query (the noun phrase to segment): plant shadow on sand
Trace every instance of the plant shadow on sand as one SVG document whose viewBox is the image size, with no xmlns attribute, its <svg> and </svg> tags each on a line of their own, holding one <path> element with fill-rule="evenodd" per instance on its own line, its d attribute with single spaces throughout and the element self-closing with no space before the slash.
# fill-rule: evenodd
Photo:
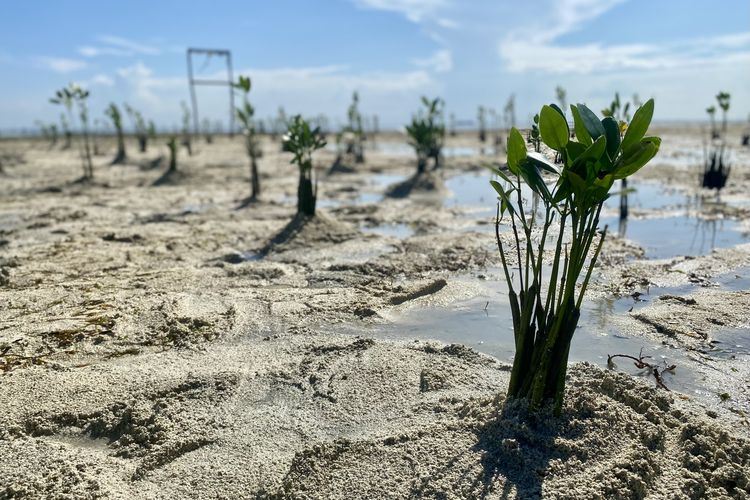
<svg viewBox="0 0 750 500">
<path fill-rule="evenodd" d="M 477 430 L 477 442 L 472 451 L 480 453 L 483 472 L 477 479 L 475 491 L 481 491 L 481 497 L 491 495 L 498 481 L 503 482 L 501 498 L 542 498 L 544 476 L 543 471 L 547 470 L 550 460 L 566 461 L 573 455 L 573 451 L 556 445 L 557 439 L 576 440 L 581 437 L 581 428 L 571 427 L 569 415 L 558 418 L 553 417 L 551 410 L 545 414 L 530 416 L 526 404 L 521 401 L 506 400 L 498 417 L 487 422 Z"/>
</svg>

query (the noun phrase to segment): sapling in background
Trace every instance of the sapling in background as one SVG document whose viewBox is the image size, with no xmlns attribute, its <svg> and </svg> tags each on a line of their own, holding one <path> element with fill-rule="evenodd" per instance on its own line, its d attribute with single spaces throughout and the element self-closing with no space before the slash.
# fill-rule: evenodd
<svg viewBox="0 0 750 500">
<path fill-rule="evenodd" d="M 169 150 L 170 156 L 168 169 L 166 174 L 171 174 L 177 171 L 177 157 L 178 151 L 177 140 L 175 136 L 170 136 L 167 142 L 167 146 Z"/>
<path fill-rule="evenodd" d="M 53 148 L 57 144 L 58 138 L 58 132 L 57 126 L 54 122 L 48 125 L 41 121 L 37 120 L 35 124 L 40 130 L 41 135 L 45 140 L 49 141 L 49 149 Z"/>
<path fill-rule="evenodd" d="M 359 94 L 355 91 L 352 96 L 352 102 L 347 111 L 348 124 L 345 129 L 345 138 L 348 138 L 346 145 L 347 154 L 353 156 L 355 163 L 364 163 L 364 141 L 363 118 L 359 110 Z"/>
<path fill-rule="evenodd" d="M 486 111 L 484 106 L 479 106 L 477 115 L 479 140 L 483 144 L 486 140 Z"/>
<path fill-rule="evenodd" d="M 515 102 L 515 95 L 512 94 L 508 99 L 504 107 L 503 112 L 503 119 L 505 124 L 505 128 L 509 133 L 512 128 L 516 126 Z"/>
<path fill-rule="evenodd" d="M 750 146 L 750 114 L 748 117 L 748 122 L 742 136 L 741 144 L 744 146 Z"/>
<path fill-rule="evenodd" d="M 120 111 L 116 104 L 110 103 L 109 107 L 106 109 L 105 113 L 112 123 L 113 127 L 115 128 L 117 139 L 117 152 L 115 157 L 110 164 L 121 164 L 125 162 L 127 157 L 125 147 L 122 116 Z"/>
<path fill-rule="evenodd" d="M 424 109 L 420 110 L 412 119 L 411 123 L 405 127 L 409 139 L 409 143 L 415 150 L 417 157 L 417 175 L 426 171 L 428 159 L 433 159 L 433 170 L 438 168 L 441 164 L 442 150 L 445 134 L 445 128 L 442 117 L 443 103 L 442 99 L 438 98 L 431 100 L 426 97 L 422 97 L 422 102 Z"/>
<path fill-rule="evenodd" d="M 710 122 L 711 139 L 719 139 L 719 133 L 716 127 L 715 119 L 716 107 L 713 105 L 706 108 L 706 113 L 708 114 Z"/>
<path fill-rule="evenodd" d="M 235 88 L 243 92 L 243 99 L 242 106 L 235 109 L 241 130 L 245 139 L 245 148 L 250 160 L 250 196 L 247 201 L 255 201 L 260 193 L 260 182 L 257 164 L 259 146 L 256 133 L 255 124 L 253 120 L 254 112 L 254 107 L 249 103 L 248 95 L 251 89 L 251 81 L 249 77 L 240 76 L 237 83 L 235 84 Z"/>
<path fill-rule="evenodd" d="M 566 113 L 568 108 L 567 99 L 567 92 L 562 86 L 558 85 L 555 90 L 557 101 L 559 108 L 563 111 L 563 115 L 567 117 Z"/>
<path fill-rule="evenodd" d="M 191 114 L 189 109 L 185 101 L 181 101 L 182 117 L 182 144 L 186 149 L 189 156 L 192 156 L 192 134 L 190 130 Z"/>
<path fill-rule="evenodd" d="M 600 120 L 586 105 L 571 106 L 577 140 L 570 139 L 570 129 L 564 116 L 556 107 L 544 106 L 539 113 L 539 128 L 542 141 L 563 157 L 563 166 L 559 169 L 536 156 L 528 156 L 524 140 L 518 130 L 512 128 L 508 143 L 508 171 L 494 170 L 500 181 L 490 181 L 499 199 L 496 238 L 504 273 L 513 321 L 515 353 L 508 391 L 509 398 L 526 401 L 532 411 L 540 409 L 545 402 L 552 402 L 556 415 L 561 413 L 570 343 L 578 323 L 583 299 L 606 234 L 606 229 L 597 237 L 600 211 L 614 182 L 634 174 L 657 154 L 661 141 L 658 137 L 646 136 L 654 110 L 654 100 L 650 100 L 637 110 L 622 140 L 616 130 L 616 123 L 611 116 Z M 543 215 L 538 219 L 527 215 L 522 196 L 522 184 L 526 184 L 544 203 Z M 513 247 L 506 248 L 500 235 L 500 222 L 507 215 L 510 219 L 514 240 Z M 544 271 L 545 251 L 553 252 L 550 276 Z M 555 184 L 550 188 L 542 175 L 543 170 L 553 178 Z"/>
<path fill-rule="evenodd" d="M 721 132 L 717 129 L 714 116 L 716 108 L 712 106 L 707 109 L 711 122 L 711 140 L 708 148 L 704 147 L 704 162 L 702 178 L 702 187 L 719 191 L 725 186 L 731 171 L 731 167 L 727 160 L 728 150 L 726 137 L 727 123 L 727 116 L 730 105 L 730 94 L 725 92 L 719 92 L 716 97 L 717 103 L 722 110 L 723 114 Z"/>
<path fill-rule="evenodd" d="M 457 122 L 456 118 L 455 113 L 450 113 L 449 120 L 449 134 L 452 138 L 457 136 Z"/>
<path fill-rule="evenodd" d="M 211 123 L 208 118 L 203 118 L 201 125 L 201 130 L 203 134 L 205 142 L 208 144 L 213 144 L 213 132 Z"/>
<path fill-rule="evenodd" d="M 617 131 L 621 137 L 627 128 L 630 120 L 630 103 L 626 102 L 623 106 L 617 91 L 614 98 L 609 107 L 602 110 L 602 114 L 606 117 L 613 117 L 617 126 Z M 619 217 L 621 224 L 620 234 L 624 237 L 625 223 L 628 216 L 628 192 L 627 179 L 623 178 L 621 181 L 620 204 Z M 615 134 L 614 130 L 610 133 Z"/>
<path fill-rule="evenodd" d="M 83 168 L 83 176 L 80 180 L 83 182 L 88 182 L 92 180 L 94 175 L 91 155 L 88 125 L 88 113 L 87 100 L 89 96 L 89 91 L 84 89 L 77 84 L 71 83 L 67 86 L 55 92 L 55 97 L 49 99 L 51 103 L 64 106 L 66 110 L 68 123 L 73 123 L 73 111 L 74 107 L 77 109 L 81 126 L 81 134 L 80 155 Z"/>
<path fill-rule="evenodd" d="M 68 117 L 64 114 L 60 114 L 60 129 L 62 132 L 64 139 L 64 143 L 61 149 L 70 149 L 72 144 L 72 134 Z"/>
<path fill-rule="evenodd" d="M 321 137 L 320 130 L 312 127 L 299 115 L 295 115 L 290 122 L 283 140 L 287 151 L 293 153 L 293 157 L 290 163 L 297 165 L 299 170 L 298 199 L 297 210 L 298 214 L 311 217 L 315 215 L 317 192 L 317 182 L 313 185 L 313 176 L 314 172 L 312 155 L 317 150 L 325 147 L 326 141 Z"/>
<path fill-rule="evenodd" d="M 147 147 L 149 135 L 148 126 L 147 128 L 146 122 L 141 113 L 125 103 L 125 109 L 133 125 L 135 134 L 139 145 L 139 151 L 143 153 L 147 152 Z"/>
</svg>

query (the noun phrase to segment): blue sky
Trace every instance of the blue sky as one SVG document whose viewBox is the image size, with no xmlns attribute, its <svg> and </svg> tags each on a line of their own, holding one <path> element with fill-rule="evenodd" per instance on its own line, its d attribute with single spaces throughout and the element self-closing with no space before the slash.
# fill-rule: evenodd
<svg viewBox="0 0 750 500">
<path fill-rule="evenodd" d="M 111 101 L 131 104 L 162 126 L 176 126 L 180 119 L 180 101 L 187 99 L 185 48 L 191 46 L 232 49 L 236 73 L 249 74 L 255 83 L 251 96 L 260 117 L 272 116 L 282 104 L 288 113 L 328 114 L 334 122 L 343 121 L 352 90 L 360 91 L 363 112 L 378 115 L 385 126 L 399 126 L 418 106 L 419 95 L 444 96 L 449 112 L 473 120 L 478 104 L 501 109 L 511 93 L 515 95 L 520 126 L 544 103 L 553 100 L 556 85 L 566 87 L 570 101 L 585 102 L 595 109 L 605 106 L 617 89 L 624 96 L 656 97 L 658 120 L 702 119 L 717 90 L 732 92 L 731 118 L 744 121 L 750 111 L 750 4 L 747 0 L 529 0 L 525 2 L 498 0 L 399 0 L 149 1 L 133 0 L 126 2 L 28 0 L 4 3 L 0 25 L 0 129 L 30 127 L 36 119 L 55 120 L 60 111 L 46 101 L 56 89 L 73 80 L 90 88 L 92 115 L 101 119 L 103 108 Z M 200 110 L 214 120 L 227 117 L 226 90 L 205 88 L 199 91 Z M 197 62 L 206 76 L 222 74 L 217 61 Z"/>
</svg>

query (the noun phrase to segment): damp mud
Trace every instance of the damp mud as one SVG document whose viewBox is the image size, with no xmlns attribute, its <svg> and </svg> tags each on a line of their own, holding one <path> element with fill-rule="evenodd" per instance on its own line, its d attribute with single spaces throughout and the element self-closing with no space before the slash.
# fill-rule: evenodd
<svg viewBox="0 0 750 500">
<path fill-rule="evenodd" d="M 505 160 L 467 134 L 450 139 L 442 168 L 418 176 L 403 135 L 382 133 L 353 172 L 328 172 L 336 151 L 323 151 L 317 158 L 319 213 L 314 219 L 296 217 L 296 172 L 277 142 L 265 139 L 260 163 L 261 197 L 247 204 L 249 167 L 240 138 L 215 138 L 213 145 L 195 143 L 193 157 L 181 151 L 177 174 L 162 182 L 166 145 L 142 154 L 130 143 L 128 164 L 109 166 L 116 145 L 101 143 L 93 184 L 73 183 L 80 175 L 76 151 L 60 151 L 31 140 L 4 140 L 0 145 L 14 159 L 0 175 L 0 408 L 0 498 L 623 498 L 744 498 L 750 496 L 750 195 L 750 154 L 734 151 L 732 176 L 721 195 L 697 189 L 700 154 L 699 129 L 661 129 L 664 150 L 630 183 L 628 220 L 620 225 L 618 193 L 608 201 L 602 217 L 609 230 L 574 342 L 563 415 L 525 419 L 523 407 L 504 398 L 514 346 L 494 233 L 495 200 L 484 164 Z M 651 374 L 614 355 L 646 356 L 660 366 L 675 365 L 657 386 Z M 501 224 L 501 238 L 512 237 Z"/>
</svg>

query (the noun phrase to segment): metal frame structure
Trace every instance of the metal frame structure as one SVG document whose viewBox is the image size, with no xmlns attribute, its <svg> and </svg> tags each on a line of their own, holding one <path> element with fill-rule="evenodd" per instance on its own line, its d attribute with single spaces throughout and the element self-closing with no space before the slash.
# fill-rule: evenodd
<svg viewBox="0 0 750 500">
<path fill-rule="evenodd" d="M 189 83 L 194 126 L 194 132 L 197 136 L 200 133 L 199 126 L 198 104 L 195 89 L 195 85 L 226 85 L 229 89 L 229 133 L 231 137 L 234 133 L 235 129 L 234 123 L 235 111 L 233 85 L 234 82 L 233 75 L 231 51 L 222 49 L 188 48 L 187 53 L 188 83 Z M 193 71 L 193 55 L 204 55 L 208 58 L 214 56 L 218 56 L 226 58 L 228 76 L 228 80 L 195 79 Z"/>
</svg>

